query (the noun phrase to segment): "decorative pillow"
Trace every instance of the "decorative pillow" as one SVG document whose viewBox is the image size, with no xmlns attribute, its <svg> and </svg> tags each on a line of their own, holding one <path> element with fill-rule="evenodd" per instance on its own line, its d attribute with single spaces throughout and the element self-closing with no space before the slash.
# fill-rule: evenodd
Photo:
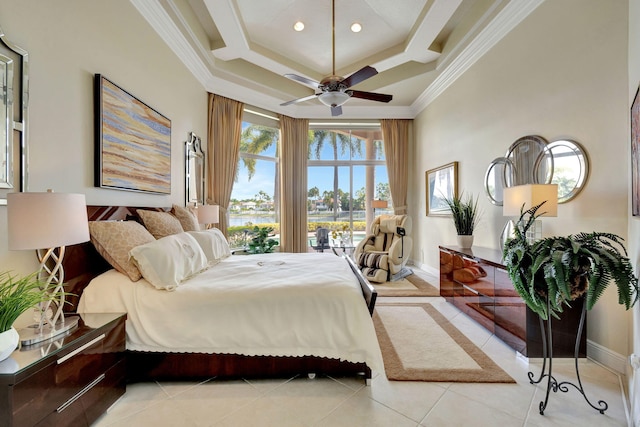
<svg viewBox="0 0 640 427">
<path fill-rule="evenodd" d="M 136 211 L 142 219 L 145 227 L 150 231 L 153 236 L 157 239 L 167 236 L 184 232 L 184 231 L 180 222 L 176 217 L 167 212 L 161 212 L 139 209 Z"/>
<path fill-rule="evenodd" d="M 174 204 L 172 207 L 172 212 L 174 216 L 178 219 L 184 231 L 200 231 L 201 229 L 196 214 L 190 209 L 186 207 L 182 207 Z"/>
<path fill-rule="evenodd" d="M 129 251 L 136 246 L 155 241 L 155 239 L 144 226 L 134 221 L 89 221 L 90 239 L 100 255 L 116 270 L 126 275 L 133 281 L 139 280 L 142 276 L 136 265 L 130 260 Z"/>
<path fill-rule="evenodd" d="M 230 256 L 231 252 L 228 242 L 222 232 L 216 228 L 211 228 L 211 229 L 200 231 L 187 232 L 196 239 L 206 256 L 209 264 L 210 265 L 214 264 Z"/>
<path fill-rule="evenodd" d="M 175 290 L 180 283 L 207 267 L 207 260 L 197 241 L 187 233 L 180 233 L 163 238 L 131 249 L 130 254 L 144 278 L 158 289 Z"/>
</svg>

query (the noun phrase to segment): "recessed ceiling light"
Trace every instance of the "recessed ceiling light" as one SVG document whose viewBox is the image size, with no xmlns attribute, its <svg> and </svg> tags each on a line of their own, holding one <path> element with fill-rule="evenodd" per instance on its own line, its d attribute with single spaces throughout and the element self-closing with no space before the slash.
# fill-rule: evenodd
<svg viewBox="0 0 640 427">
<path fill-rule="evenodd" d="M 305 26 L 303 22 L 299 21 L 298 21 L 293 25 L 294 30 L 299 32 L 303 30 Z"/>
<path fill-rule="evenodd" d="M 351 31 L 355 33 L 357 33 L 361 31 L 362 29 L 361 23 L 355 22 L 351 25 Z"/>
</svg>

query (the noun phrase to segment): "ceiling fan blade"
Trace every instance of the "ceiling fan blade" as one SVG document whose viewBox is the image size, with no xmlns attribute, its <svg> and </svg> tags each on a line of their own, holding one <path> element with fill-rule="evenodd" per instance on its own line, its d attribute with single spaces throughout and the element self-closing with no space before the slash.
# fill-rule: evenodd
<svg viewBox="0 0 640 427">
<path fill-rule="evenodd" d="M 348 88 L 357 84 L 369 78 L 374 76 L 378 73 L 376 69 L 370 66 L 366 66 L 352 74 L 340 82 Z"/>
<path fill-rule="evenodd" d="M 331 107 L 331 115 L 334 116 L 338 116 L 342 115 L 342 107 L 340 106 L 334 106 L 336 107 Z"/>
<path fill-rule="evenodd" d="M 307 101 L 317 97 L 319 95 L 317 94 L 313 94 L 313 95 L 288 101 L 280 104 L 280 106 L 285 106 L 290 105 L 296 103 Z"/>
<path fill-rule="evenodd" d="M 321 83 L 314 80 L 301 76 L 294 74 L 284 74 L 284 77 L 288 78 L 302 84 L 310 87 L 314 89 L 319 89 L 320 84 Z"/>
<path fill-rule="evenodd" d="M 376 93 L 359 91 L 351 90 L 351 97 L 357 98 L 387 103 L 391 101 L 393 97 L 392 95 Z"/>
</svg>

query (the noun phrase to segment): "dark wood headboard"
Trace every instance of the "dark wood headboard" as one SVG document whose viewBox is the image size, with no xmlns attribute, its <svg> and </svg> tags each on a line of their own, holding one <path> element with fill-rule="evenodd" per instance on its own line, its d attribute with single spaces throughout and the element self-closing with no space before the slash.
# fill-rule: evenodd
<svg viewBox="0 0 640 427">
<path fill-rule="evenodd" d="M 91 242 L 86 242 L 80 244 L 67 246 L 65 250 L 65 256 L 63 260 L 63 266 L 65 274 L 65 291 L 71 294 L 66 297 L 65 312 L 75 312 L 81 295 L 84 289 L 94 277 L 112 268 L 97 251 Z M 136 210 L 141 209 L 159 211 L 167 211 L 171 208 L 137 207 L 113 206 L 87 206 L 88 221 L 104 221 L 135 220 L 141 222 Z"/>
</svg>

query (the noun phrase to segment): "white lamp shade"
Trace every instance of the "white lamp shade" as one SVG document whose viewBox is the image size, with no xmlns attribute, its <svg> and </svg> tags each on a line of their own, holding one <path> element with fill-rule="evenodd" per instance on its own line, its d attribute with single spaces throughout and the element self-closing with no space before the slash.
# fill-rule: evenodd
<svg viewBox="0 0 640 427">
<path fill-rule="evenodd" d="M 10 250 L 46 249 L 75 244 L 88 241 L 89 237 L 88 221 L 86 203 L 84 194 L 77 194 L 46 192 L 24 192 L 20 193 L 8 193 L 7 198 L 8 245 Z"/>
<path fill-rule="evenodd" d="M 521 213 L 521 208 L 524 211 L 543 202 L 546 202 L 540 209 L 541 216 L 546 216 L 553 217 L 557 216 L 558 196 L 557 184 L 527 184 L 518 186 L 508 187 L 504 189 L 503 198 L 503 215 L 519 217 Z"/>
<path fill-rule="evenodd" d="M 324 105 L 332 107 L 344 105 L 343 104 L 351 98 L 347 93 L 343 92 L 335 91 L 330 91 L 328 92 L 324 92 L 319 95 L 318 98 Z"/>
<path fill-rule="evenodd" d="M 198 222 L 201 224 L 213 224 L 219 222 L 219 205 L 200 205 L 197 209 Z"/>
</svg>

